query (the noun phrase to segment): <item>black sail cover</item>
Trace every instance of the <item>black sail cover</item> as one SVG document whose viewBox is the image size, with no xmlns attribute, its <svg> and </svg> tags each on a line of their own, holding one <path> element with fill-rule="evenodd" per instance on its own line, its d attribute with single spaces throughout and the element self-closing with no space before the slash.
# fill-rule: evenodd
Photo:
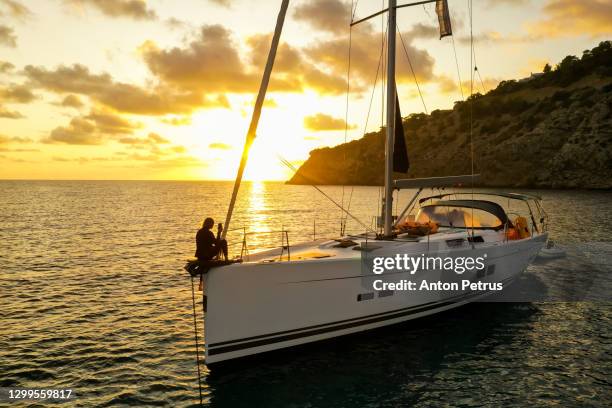
<svg viewBox="0 0 612 408">
<path fill-rule="evenodd" d="M 403 125 L 398 96 L 396 90 L 395 119 L 393 161 L 393 171 L 395 172 L 406 173 L 409 168 L 409 162 L 406 143 L 404 133 Z"/>
<path fill-rule="evenodd" d="M 440 39 L 446 36 L 452 35 L 452 30 L 450 17 L 448 5 L 447 0 L 436 0 L 436 13 L 438 17 L 440 29 Z"/>
</svg>

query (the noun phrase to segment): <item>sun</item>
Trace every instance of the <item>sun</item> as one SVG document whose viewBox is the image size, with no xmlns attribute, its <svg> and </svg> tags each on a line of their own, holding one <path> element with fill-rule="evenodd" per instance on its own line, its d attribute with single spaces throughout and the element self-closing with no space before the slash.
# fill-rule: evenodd
<svg viewBox="0 0 612 408">
<path fill-rule="evenodd" d="M 290 169 L 286 168 L 282 163 L 278 155 L 279 153 L 275 150 L 272 142 L 265 140 L 256 140 L 251 148 L 244 178 L 245 180 L 256 181 L 275 181 L 286 180 L 291 177 L 292 173 Z"/>
</svg>

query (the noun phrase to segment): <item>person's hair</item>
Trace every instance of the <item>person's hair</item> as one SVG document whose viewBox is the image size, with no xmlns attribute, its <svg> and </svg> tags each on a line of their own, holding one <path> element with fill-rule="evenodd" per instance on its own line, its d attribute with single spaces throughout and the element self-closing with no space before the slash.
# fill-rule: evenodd
<svg viewBox="0 0 612 408">
<path fill-rule="evenodd" d="M 211 229 L 214 225 L 214 220 L 211 218 L 209 217 L 205 219 L 203 223 L 203 227 L 207 227 L 205 226 L 209 225 Z"/>
</svg>

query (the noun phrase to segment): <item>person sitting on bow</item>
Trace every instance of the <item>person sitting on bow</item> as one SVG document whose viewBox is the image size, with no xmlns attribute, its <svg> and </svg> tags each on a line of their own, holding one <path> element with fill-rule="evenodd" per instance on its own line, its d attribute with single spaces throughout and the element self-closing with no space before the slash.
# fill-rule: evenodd
<svg viewBox="0 0 612 408">
<path fill-rule="evenodd" d="M 196 251 L 195 256 L 201 261 L 207 261 L 218 258 L 220 254 L 223 254 L 224 259 L 228 260 L 228 247 L 225 239 L 221 239 L 221 235 L 223 228 L 221 223 L 218 224 L 217 236 L 216 238 L 211 230 L 214 225 L 214 220 L 209 217 L 204 220 L 202 228 L 197 231 L 196 238 Z"/>
</svg>

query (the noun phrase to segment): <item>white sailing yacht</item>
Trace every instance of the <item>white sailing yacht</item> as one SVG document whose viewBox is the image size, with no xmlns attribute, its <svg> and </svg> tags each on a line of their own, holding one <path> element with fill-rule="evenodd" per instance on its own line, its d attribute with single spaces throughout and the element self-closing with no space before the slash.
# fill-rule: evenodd
<svg viewBox="0 0 612 408">
<path fill-rule="evenodd" d="M 547 217 L 537 196 L 512 193 L 451 193 L 419 198 L 425 188 L 470 185 L 477 176 L 473 175 L 401 180 L 393 180 L 396 110 L 388 107 L 386 121 L 384 208 L 381 217 L 382 234 L 367 233 L 321 240 L 252 253 L 235 263 L 224 262 L 222 266 L 188 264 L 187 269 L 202 275 L 205 312 L 205 361 L 208 366 L 243 357 L 390 325 L 452 309 L 487 296 L 495 291 L 496 284 L 509 285 L 525 270 L 547 240 Z M 443 268 L 438 264 L 422 267 L 415 271 L 397 270 L 374 274 L 371 267 L 373 258 L 392 258 L 398 255 L 416 258 L 437 257 L 456 261 L 470 257 L 484 259 L 484 267 L 461 273 Z M 270 77 L 288 2 L 283 1 L 236 181 L 225 226 L 227 230 Z M 392 108 L 396 104 L 395 71 L 396 7 L 396 0 L 390 0 L 388 9 L 381 11 L 388 13 L 388 29 L 387 106 Z M 476 287 L 469 284 L 453 290 L 401 290 L 407 281 L 447 284 L 464 282 L 489 284 Z M 403 188 L 417 191 L 398 217 L 394 219 L 391 212 L 393 192 Z M 442 29 L 451 30 L 445 0 L 429 0 L 414 4 L 435 2 Z M 511 213 L 501 204 L 511 202 L 520 204 L 522 213 Z"/>
</svg>

